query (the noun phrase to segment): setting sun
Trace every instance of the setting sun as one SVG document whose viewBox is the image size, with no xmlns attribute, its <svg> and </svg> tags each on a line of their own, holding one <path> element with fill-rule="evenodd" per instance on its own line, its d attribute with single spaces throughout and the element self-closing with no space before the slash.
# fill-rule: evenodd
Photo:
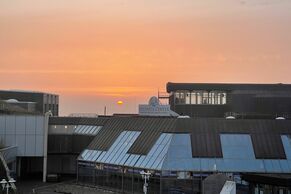
<svg viewBox="0 0 291 194">
<path fill-rule="evenodd" d="M 103 114 L 103 108 L 106 104 L 110 115 L 116 111 L 127 112 L 136 112 L 137 105 L 147 102 L 148 97 L 155 95 L 158 89 L 165 90 L 165 83 L 170 82 L 251 82 L 262 83 L 291 82 L 289 71 L 291 60 L 290 49 L 291 19 L 291 4 L 287 0 L 258 0 L 232 1 L 228 0 L 214 1 L 192 0 L 178 1 L 140 1 L 104 0 L 97 1 L 89 0 L 82 1 L 74 0 L 69 3 L 65 0 L 53 1 L 0 1 L 0 83 L 1 89 L 39 90 L 59 94 L 62 105 L 59 113 L 64 116 L 77 111 Z M 116 98 L 122 98 L 127 104 L 122 110 L 118 110 Z M 273 1 L 266 5 L 265 1 Z"/>
<path fill-rule="evenodd" d="M 118 106 L 119 105 L 122 105 L 123 103 L 123 101 L 117 101 Z"/>
</svg>

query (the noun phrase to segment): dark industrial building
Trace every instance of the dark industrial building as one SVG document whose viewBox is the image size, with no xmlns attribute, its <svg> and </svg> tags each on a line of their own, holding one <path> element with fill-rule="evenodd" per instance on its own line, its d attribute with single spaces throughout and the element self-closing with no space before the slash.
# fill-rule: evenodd
<svg viewBox="0 0 291 194">
<path fill-rule="evenodd" d="M 235 183 L 236 194 L 291 194 L 291 122 L 290 118 L 291 106 L 291 85 L 279 84 L 190 84 L 168 83 L 167 87 L 169 102 L 172 110 L 181 115 L 167 114 L 168 108 L 157 104 L 155 98 L 150 100 L 149 107 L 141 106 L 143 115 L 127 115 L 101 116 L 93 118 L 71 117 L 51 117 L 37 118 L 27 117 L 21 118 L 5 115 L 0 122 L 0 137 L 4 137 L 4 145 L 8 142 L 17 143 L 18 159 L 22 158 L 21 164 L 17 165 L 21 171 L 15 173 L 20 177 L 27 177 L 37 173 L 41 175 L 44 171 L 42 158 L 47 158 L 47 167 L 45 171 L 48 175 L 54 174 L 71 175 L 77 178 L 78 184 L 99 187 L 124 193 L 144 193 L 144 180 L 141 175 L 141 171 L 150 174 L 146 193 L 157 194 L 176 194 L 181 193 L 210 194 L 219 193 L 229 180 Z M 21 128 L 19 122 L 26 123 L 23 139 L 31 136 L 30 140 L 24 140 L 26 149 L 22 150 L 22 146 L 13 140 L 11 134 L 6 131 L 1 132 L 2 127 L 11 130 L 15 128 L 16 134 L 20 134 Z M 38 142 L 37 138 L 48 138 L 47 147 L 44 140 L 43 145 L 47 152 L 36 149 L 28 143 L 32 141 Z M 37 129 L 43 127 L 44 132 L 47 126 L 47 136 Z M 36 124 L 30 126 L 30 121 Z M 31 132 L 33 127 L 35 135 Z"/>
<path fill-rule="evenodd" d="M 285 84 L 217 84 L 195 83 L 173 83 L 169 82 L 167 85 L 167 91 L 169 94 L 169 101 L 172 110 L 182 115 L 188 115 L 192 117 L 219 117 L 234 116 L 237 118 L 265 118 L 270 119 L 281 116 L 287 118 L 291 117 L 291 85 Z"/>
<path fill-rule="evenodd" d="M 36 113 L 43 114 L 49 111 L 51 111 L 54 116 L 58 116 L 59 114 L 59 96 L 54 94 L 44 93 L 40 92 L 24 91 L 1 90 L 0 93 L 0 111 L 5 112 L 23 112 L 25 111 L 29 113 Z"/>
</svg>

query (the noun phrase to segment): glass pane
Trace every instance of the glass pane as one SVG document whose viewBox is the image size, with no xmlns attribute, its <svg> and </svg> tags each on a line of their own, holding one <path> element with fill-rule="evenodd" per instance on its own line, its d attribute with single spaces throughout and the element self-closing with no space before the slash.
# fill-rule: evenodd
<svg viewBox="0 0 291 194">
<path fill-rule="evenodd" d="M 88 151 L 87 149 L 83 151 L 81 155 L 82 158 L 84 158 Z"/>
<path fill-rule="evenodd" d="M 221 134 L 220 137 L 221 141 L 221 145 L 224 159 L 255 159 L 255 155 L 254 152 L 250 135 L 244 134 Z"/>
<path fill-rule="evenodd" d="M 197 104 L 202 104 L 202 92 L 198 91 L 200 92 L 197 92 Z"/>
<path fill-rule="evenodd" d="M 190 97 L 190 92 L 186 92 L 185 102 L 186 104 L 190 104 L 190 100 L 191 96 Z"/>
<path fill-rule="evenodd" d="M 203 97 L 202 102 L 204 104 L 208 104 L 208 92 L 204 91 L 206 92 L 203 92 L 202 96 L 203 94 L 202 99 Z"/>
<path fill-rule="evenodd" d="M 79 132 L 82 126 L 78 125 L 77 128 L 75 128 L 74 132 L 76 133 L 80 133 Z"/>
<path fill-rule="evenodd" d="M 101 155 L 102 151 L 97 151 L 97 152 L 93 158 L 92 161 L 96 161 L 99 156 Z"/>
<path fill-rule="evenodd" d="M 286 156 L 287 159 L 290 160 L 291 160 L 291 139 L 289 135 L 282 135 L 281 138 L 283 145 Z"/>
<path fill-rule="evenodd" d="M 96 126 L 90 126 L 89 130 L 89 134 L 93 134 L 93 133 L 96 128 Z"/>
<path fill-rule="evenodd" d="M 79 125 L 78 128 L 79 126 L 77 133 L 81 133 L 85 126 L 83 125 Z"/>
<path fill-rule="evenodd" d="M 127 164 L 130 166 L 135 166 L 136 162 L 138 161 L 141 156 L 139 155 L 134 155 L 134 156 L 130 162 L 130 163 Z"/>
<path fill-rule="evenodd" d="M 105 151 L 101 153 L 97 160 L 99 162 L 101 162 L 103 158 L 106 154 L 108 152 Z"/>
<path fill-rule="evenodd" d="M 192 92 L 191 95 L 191 104 L 197 104 L 196 96 L 196 92 Z"/>
<path fill-rule="evenodd" d="M 86 126 L 84 133 L 85 134 L 89 134 L 89 132 L 91 128 L 91 126 Z"/>
</svg>

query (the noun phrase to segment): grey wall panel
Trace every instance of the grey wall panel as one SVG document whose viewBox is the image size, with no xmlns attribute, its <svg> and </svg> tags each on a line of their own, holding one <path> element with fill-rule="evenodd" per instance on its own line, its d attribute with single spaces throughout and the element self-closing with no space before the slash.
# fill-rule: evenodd
<svg viewBox="0 0 291 194">
<path fill-rule="evenodd" d="M 36 147 L 36 148 L 35 152 L 36 150 L 35 154 L 38 155 L 42 155 L 44 147 L 43 149 L 44 145 L 42 144 L 44 143 L 43 138 L 45 138 L 41 135 L 36 135 L 36 145 L 35 143 Z"/>
<path fill-rule="evenodd" d="M 14 134 L 10 135 L 12 134 L 6 134 L 5 137 L 5 145 L 8 146 L 14 146 L 16 143 L 16 138 Z"/>
<path fill-rule="evenodd" d="M 10 134 L 14 135 L 15 133 L 15 123 L 16 119 L 15 121 L 15 116 L 9 116 L 7 117 L 6 118 L 6 128 L 5 126 L 6 130 L 6 134 Z"/>
<path fill-rule="evenodd" d="M 25 135 L 16 135 L 16 145 L 18 146 L 17 151 L 18 152 L 17 155 L 20 156 L 25 156 L 26 139 Z"/>
<path fill-rule="evenodd" d="M 44 135 L 44 129 L 43 131 L 44 123 L 44 117 L 40 116 L 38 116 L 36 120 L 36 134 L 39 135 Z"/>
<path fill-rule="evenodd" d="M 6 117 L 2 116 L 0 118 L 0 135 L 1 135 L 5 134 L 6 122 L 5 118 Z"/>
<path fill-rule="evenodd" d="M 0 139 L 4 142 L 4 146 L 13 146 L 18 145 L 18 156 L 41 156 L 43 155 L 44 125 L 44 116 L 34 115 L 0 115 L 0 130 L 1 128 Z"/>
<path fill-rule="evenodd" d="M 26 130 L 26 125 L 25 127 L 26 119 L 23 115 L 22 117 L 16 117 L 15 121 L 16 125 L 16 134 L 19 135 L 19 134 L 24 135 Z"/>
<path fill-rule="evenodd" d="M 30 135 L 35 134 L 36 134 L 36 120 L 35 116 L 27 116 L 26 119 L 26 134 L 32 134 Z"/>
<path fill-rule="evenodd" d="M 36 140 L 35 139 L 35 135 L 26 135 L 26 140 L 25 151 L 25 155 L 28 156 L 34 156 L 37 154 L 35 153 L 36 147 L 36 143 L 35 145 Z"/>
</svg>

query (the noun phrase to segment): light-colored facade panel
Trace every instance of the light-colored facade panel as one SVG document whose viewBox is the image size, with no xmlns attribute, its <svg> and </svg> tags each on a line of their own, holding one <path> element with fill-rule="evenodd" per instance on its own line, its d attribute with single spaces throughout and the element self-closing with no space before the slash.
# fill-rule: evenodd
<svg viewBox="0 0 291 194">
<path fill-rule="evenodd" d="M 44 137 L 41 135 L 36 135 L 36 150 L 35 155 L 40 156 L 42 156 L 43 152 L 43 145 L 44 147 L 43 142 L 44 144 L 43 139 Z"/>
<path fill-rule="evenodd" d="M 4 134 L 5 134 L 5 130 L 6 126 L 5 128 L 6 122 L 5 121 L 5 117 L 1 116 L 0 119 L 0 136 Z"/>
<path fill-rule="evenodd" d="M 17 154 L 17 156 L 25 156 L 25 151 L 26 139 L 25 135 L 16 135 L 16 139 L 17 151 L 18 149 Z"/>
<path fill-rule="evenodd" d="M 36 143 L 35 135 L 26 135 L 26 140 L 25 151 L 25 155 L 28 156 L 35 156 L 36 154 L 36 146 L 35 141 Z"/>
<path fill-rule="evenodd" d="M 26 134 L 30 134 L 31 135 L 36 134 L 36 117 L 34 116 L 27 116 L 26 119 Z"/>
<path fill-rule="evenodd" d="M 36 115 L 0 115 L 0 141 L 5 147 L 10 146 L 17 146 L 17 156 L 43 156 L 44 132 L 45 124 L 46 126 L 44 116 Z"/>
<path fill-rule="evenodd" d="M 16 138 L 15 134 L 11 135 L 12 134 L 6 134 L 5 137 L 5 146 L 15 146 L 16 142 Z"/>
<path fill-rule="evenodd" d="M 36 119 L 36 134 L 39 135 L 43 135 L 44 133 L 44 129 L 43 131 L 44 125 L 44 117 L 40 116 L 39 115 Z"/>
<path fill-rule="evenodd" d="M 15 121 L 15 116 L 10 116 L 6 117 L 6 124 L 5 128 L 6 130 L 6 134 L 13 135 L 15 135 L 15 124 L 16 126 Z"/>
<path fill-rule="evenodd" d="M 26 121 L 25 117 L 22 116 L 20 117 L 17 116 L 15 120 L 16 128 L 15 126 L 16 134 L 19 135 L 25 135 L 26 127 L 25 125 Z"/>
</svg>

